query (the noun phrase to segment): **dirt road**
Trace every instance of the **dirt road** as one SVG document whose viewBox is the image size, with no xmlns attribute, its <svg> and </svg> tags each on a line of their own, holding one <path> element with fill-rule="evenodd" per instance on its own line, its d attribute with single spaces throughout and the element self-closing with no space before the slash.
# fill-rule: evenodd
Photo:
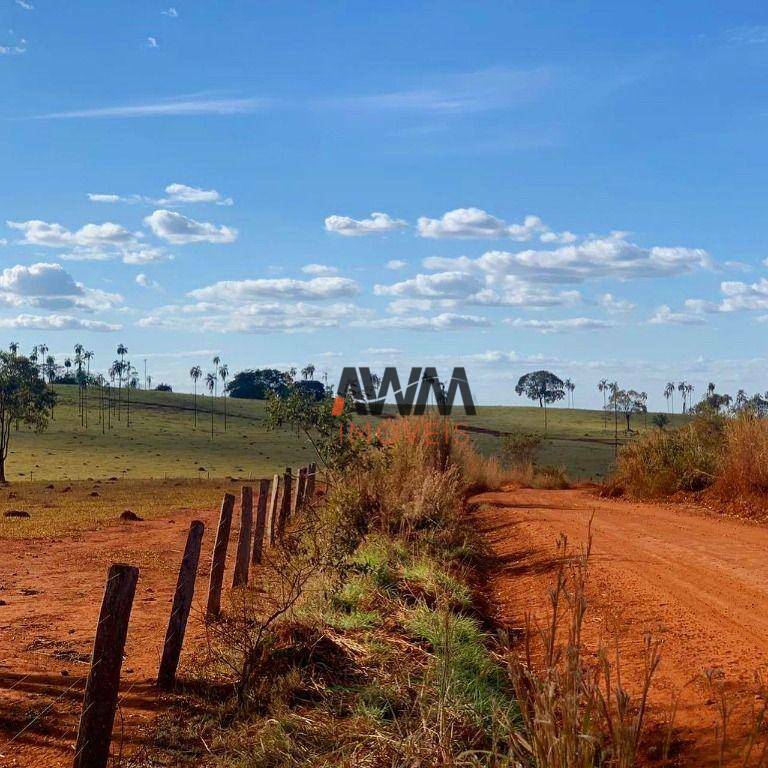
<svg viewBox="0 0 768 768">
<path fill-rule="evenodd" d="M 555 540 L 564 532 L 573 547 L 583 546 L 592 515 L 593 553 L 591 560 L 587 636 L 591 646 L 620 639 L 624 682 L 630 689 L 641 681 L 643 632 L 649 631 L 663 642 L 663 657 L 652 697 L 653 717 L 658 724 L 664 719 L 674 696 L 682 689 L 676 735 L 682 751 L 678 764 L 696 766 L 717 765 L 718 746 L 714 728 L 718 722 L 716 698 L 703 680 L 703 670 L 715 668 L 718 679 L 725 681 L 730 699 L 739 703 L 731 725 L 735 741 L 746 729 L 747 713 L 763 702 L 755 697 L 754 675 L 768 666 L 768 529 L 679 506 L 638 504 L 599 499 L 590 489 L 561 491 L 520 490 L 482 494 L 472 500 L 483 505 L 476 515 L 497 564 L 490 586 L 499 619 L 521 627 L 526 612 L 542 616 L 555 565 Z M 726 764 L 741 764 L 735 757 L 735 744 Z"/>
<path fill-rule="evenodd" d="M 159 706 L 154 683 L 187 532 L 191 519 L 202 519 L 206 526 L 195 598 L 187 635 L 189 648 L 202 639 L 201 602 L 205 593 L 218 511 L 189 511 L 167 519 L 119 524 L 63 541 L 3 541 L 0 562 L 0 768 L 23 766 L 52 768 L 71 766 L 85 678 L 108 565 L 122 561 L 141 568 L 127 640 L 116 734 L 113 744 L 126 755 L 138 747 Z"/>
</svg>

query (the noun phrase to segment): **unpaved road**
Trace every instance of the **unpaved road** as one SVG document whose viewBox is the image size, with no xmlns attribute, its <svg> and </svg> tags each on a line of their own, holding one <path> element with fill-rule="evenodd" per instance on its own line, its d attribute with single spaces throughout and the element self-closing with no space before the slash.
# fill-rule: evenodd
<svg viewBox="0 0 768 768">
<path fill-rule="evenodd" d="M 716 668 L 718 680 L 724 680 L 730 700 L 738 705 L 732 719 L 734 742 L 743 736 L 749 711 L 763 702 L 755 697 L 754 675 L 768 667 L 768 529 L 681 506 L 639 504 L 600 499 L 590 490 L 544 491 L 527 489 L 477 495 L 472 501 L 483 505 L 477 512 L 478 524 L 496 559 L 489 586 L 499 620 L 522 627 L 525 615 L 544 616 L 548 587 L 554 575 L 556 539 L 563 532 L 575 549 L 584 545 L 591 516 L 593 540 L 590 576 L 587 636 L 590 646 L 620 641 L 624 687 L 637 690 L 642 677 L 642 635 L 647 631 L 663 641 L 662 660 L 652 695 L 652 719 L 659 729 L 674 697 L 681 690 L 676 735 L 681 751 L 676 764 L 695 766 L 718 765 L 716 698 L 703 680 L 703 670 Z M 733 743 L 725 764 L 741 765 Z"/>
<path fill-rule="evenodd" d="M 0 560 L 0 768 L 18 767 L 55 768 L 71 765 L 84 683 L 108 566 L 114 562 L 125 562 L 141 568 L 129 629 L 123 668 L 120 706 L 113 743 L 116 752 L 129 754 L 138 748 L 159 707 L 154 683 L 187 532 L 192 519 L 201 519 L 206 525 L 195 596 L 185 647 L 192 647 L 204 637 L 201 606 L 206 588 L 218 510 L 190 511 L 169 518 L 137 523 L 123 523 L 60 541 L 2 541 Z M 230 545 L 230 556 L 238 533 L 234 529 Z M 231 573 L 225 575 L 225 585 L 231 584 Z"/>
</svg>

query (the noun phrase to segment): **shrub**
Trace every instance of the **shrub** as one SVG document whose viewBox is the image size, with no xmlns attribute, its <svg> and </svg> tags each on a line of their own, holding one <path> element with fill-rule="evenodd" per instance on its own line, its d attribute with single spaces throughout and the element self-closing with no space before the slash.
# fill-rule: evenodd
<svg viewBox="0 0 768 768">
<path fill-rule="evenodd" d="M 724 444 L 715 486 L 717 491 L 729 496 L 745 496 L 768 493 L 768 421 L 742 416 L 727 423 L 724 432 Z"/>
</svg>

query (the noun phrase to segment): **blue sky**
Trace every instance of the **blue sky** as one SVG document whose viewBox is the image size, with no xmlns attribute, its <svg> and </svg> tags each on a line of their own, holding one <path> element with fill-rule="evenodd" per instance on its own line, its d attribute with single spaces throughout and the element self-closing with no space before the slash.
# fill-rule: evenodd
<svg viewBox="0 0 768 768">
<path fill-rule="evenodd" d="M 576 382 L 576 404 L 598 404 L 597 381 L 604 377 L 649 393 L 651 406 L 663 407 L 663 382 L 686 378 L 701 392 L 711 379 L 724 391 L 767 389 L 765 337 L 768 326 L 768 249 L 762 229 L 767 201 L 768 11 L 759 3 L 326 2 L 53 2 L 49 0 L 0 0 L 0 336 L 27 349 L 43 341 L 61 360 L 78 340 L 95 352 L 95 367 L 108 367 L 118 343 L 126 343 L 134 364 L 178 389 L 190 389 L 188 368 L 219 353 L 231 368 L 313 363 L 334 382 L 342 365 L 465 365 L 480 403 L 513 403 L 517 376 L 544 366 Z"/>
</svg>

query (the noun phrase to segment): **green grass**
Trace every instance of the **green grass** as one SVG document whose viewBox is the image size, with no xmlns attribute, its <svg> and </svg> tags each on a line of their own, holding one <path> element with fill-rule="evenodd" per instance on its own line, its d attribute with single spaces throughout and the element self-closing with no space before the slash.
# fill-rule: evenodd
<svg viewBox="0 0 768 768">
<path fill-rule="evenodd" d="M 222 397 L 215 400 L 214 433 L 211 438 L 211 397 L 198 394 L 197 429 L 194 425 L 193 395 L 138 390 L 131 393 L 131 423 L 129 428 L 126 409 L 111 418 L 111 428 L 102 429 L 94 390 L 90 394 L 87 428 L 82 425 L 77 406 L 77 387 L 56 385 L 60 401 L 47 431 L 35 434 L 24 427 L 12 432 L 6 475 L 9 481 L 106 479 L 112 476 L 127 479 L 266 477 L 286 467 L 307 463 L 314 458 L 311 445 L 288 430 L 269 431 L 265 423 L 265 402 L 227 399 L 228 429 L 224 430 Z M 610 469 L 614 455 L 612 421 L 604 428 L 602 411 L 550 408 L 547 435 L 539 455 L 539 463 L 564 467 L 573 479 L 603 479 Z M 498 406 L 479 408 L 477 417 L 456 416 L 458 422 L 487 429 L 544 433 L 543 411 L 536 407 Z M 472 438 L 485 455 L 500 452 L 501 438 L 473 433 Z M 633 428 L 645 430 L 643 418 L 635 418 Z M 684 422 L 685 416 L 672 416 L 672 427 Z M 649 413 L 647 429 L 653 429 Z M 624 440 L 620 425 L 620 441 Z"/>
</svg>

